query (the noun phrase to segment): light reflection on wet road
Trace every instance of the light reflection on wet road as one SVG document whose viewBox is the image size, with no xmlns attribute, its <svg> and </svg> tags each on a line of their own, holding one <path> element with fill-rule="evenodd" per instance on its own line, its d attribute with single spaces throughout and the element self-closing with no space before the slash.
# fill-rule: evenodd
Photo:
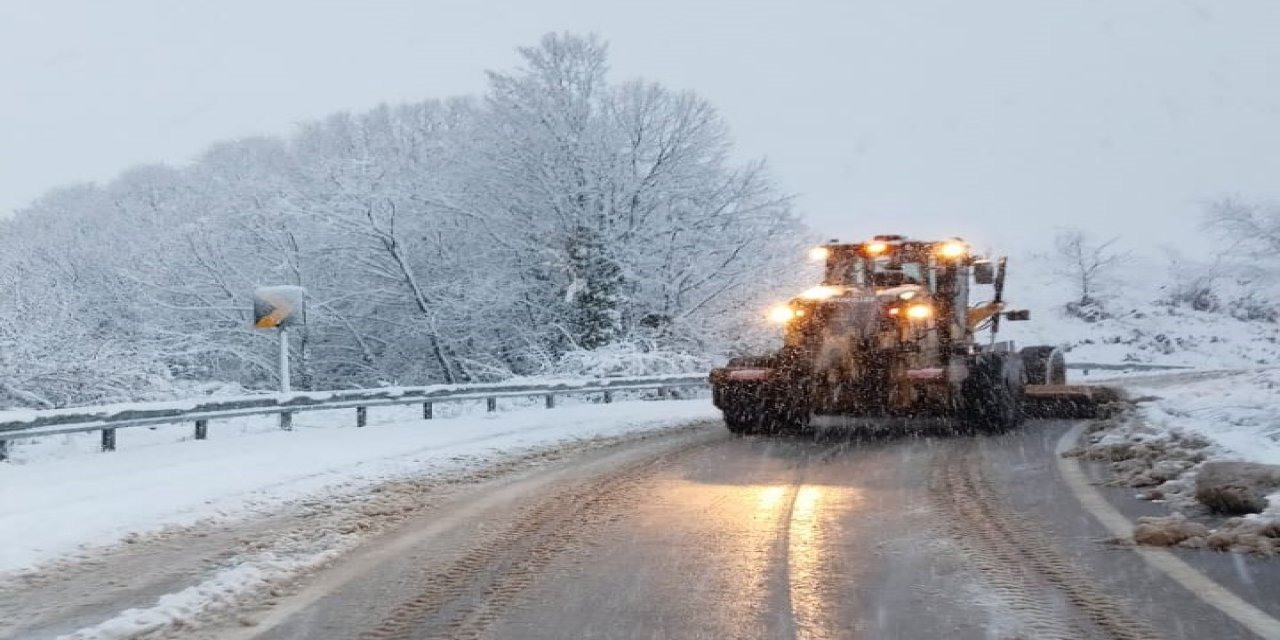
<svg viewBox="0 0 1280 640">
<path fill-rule="evenodd" d="M 714 427 L 672 445 L 651 444 L 649 452 L 615 452 L 584 463 L 538 485 L 514 484 L 485 516 L 458 521 L 455 534 L 423 540 L 421 550 L 389 563 L 369 566 L 360 579 L 341 586 L 260 634 L 267 638 L 333 637 L 394 638 L 768 638 L 815 640 L 864 638 L 1183 637 L 1249 637 L 1206 607 L 1147 572 L 1132 556 L 1099 546 L 1087 518 L 1054 492 L 1052 446 L 1065 423 L 1033 423 L 1022 431 L 997 438 L 905 437 L 802 439 L 733 438 Z M 1057 540 L 1063 547 L 1045 561 L 1046 549 L 1022 549 L 1017 535 L 989 538 L 1027 529 L 989 526 L 1017 510 L 1049 526 L 1041 540 Z M 1093 609 L 1059 585 L 1084 584 L 1081 592 L 1119 594 Z M 1053 560 L 1053 575 L 1041 575 L 1032 565 Z M 1155 632 L 1137 618 L 1165 626 Z"/>
<path fill-rule="evenodd" d="M 832 618 L 827 595 L 823 582 L 829 574 L 825 565 L 832 552 L 827 548 L 829 521 L 840 517 L 826 499 L 838 491 L 809 484 L 797 489 L 790 520 L 787 556 L 791 614 L 796 626 L 796 637 L 802 640 L 833 638 L 831 631 L 837 626 Z"/>
</svg>

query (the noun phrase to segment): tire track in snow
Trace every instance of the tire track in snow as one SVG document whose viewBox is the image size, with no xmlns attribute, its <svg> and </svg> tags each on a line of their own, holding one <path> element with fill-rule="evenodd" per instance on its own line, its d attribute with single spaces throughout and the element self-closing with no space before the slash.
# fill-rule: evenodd
<svg viewBox="0 0 1280 640">
<path fill-rule="evenodd" d="M 1078 571 L 1070 560 L 1059 552 L 1048 537 L 1034 524 L 1007 507 L 984 476 L 975 442 L 963 443 L 940 456 L 930 487 L 933 500 L 947 516 L 948 525 L 969 559 L 986 578 L 996 593 L 1022 616 L 1037 638 L 1070 640 L 1102 634 L 1116 640 L 1159 640 L 1160 636 L 1150 625 L 1132 615 L 1119 599 L 1094 585 L 1092 579 Z M 1069 603 L 1089 621 L 1082 625 L 1055 604 L 1060 598 Z"/>
<path fill-rule="evenodd" d="M 594 533 L 628 511 L 641 498 L 638 485 L 640 481 L 699 448 L 695 447 L 663 454 L 625 466 L 614 472 L 577 483 L 548 496 L 516 519 L 514 524 L 488 537 L 443 570 L 425 577 L 420 592 L 392 609 L 381 624 L 360 634 L 361 640 L 408 640 L 422 638 L 472 639 L 482 637 L 538 578 L 557 557 L 587 543 Z"/>
</svg>

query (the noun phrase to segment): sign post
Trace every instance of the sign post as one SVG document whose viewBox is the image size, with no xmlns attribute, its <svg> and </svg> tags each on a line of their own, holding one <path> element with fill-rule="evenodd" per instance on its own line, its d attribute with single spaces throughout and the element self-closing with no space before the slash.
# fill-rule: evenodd
<svg viewBox="0 0 1280 640">
<path fill-rule="evenodd" d="M 283 394 L 291 392 L 291 381 L 289 361 L 289 348 L 288 331 L 287 327 L 281 326 L 279 329 L 279 366 L 280 390 Z"/>
<path fill-rule="evenodd" d="M 254 292 L 254 327 L 261 329 L 278 329 L 279 349 L 278 366 L 280 393 L 291 393 L 291 381 L 289 357 L 288 327 L 305 324 L 305 289 L 297 286 L 272 286 L 256 288 Z M 292 430 L 292 412 L 281 412 L 279 425 L 282 430 Z"/>
</svg>

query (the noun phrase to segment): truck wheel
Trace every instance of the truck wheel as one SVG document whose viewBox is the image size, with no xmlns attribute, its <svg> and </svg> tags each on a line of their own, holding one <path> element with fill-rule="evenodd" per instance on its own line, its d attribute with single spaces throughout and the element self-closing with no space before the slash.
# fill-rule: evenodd
<svg viewBox="0 0 1280 640">
<path fill-rule="evenodd" d="M 765 413 L 766 420 L 761 427 L 761 431 L 770 435 L 784 436 L 789 435 L 801 435 L 809 433 L 809 412 L 797 407 L 788 406 L 786 407 L 774 407 Z"/>
<path fill-rule="evenodd" d="M 1002 433 L 1017 427 L 1023 420 L 1023 377 L 1020 371 L 1008 371 L 1018 364 L 1009 357 L 990 356 L 979 356 L 962 388 L 964 421 L 969 431 L 991 433 Z"/>
<path fill-rule="evenodd" d="M 1065 358 L 1062 352 L 1058 347 L 1050 346 L 1033 346 L 1024 348 L 1020 353 L 1028 385 L 1066 385 L 1066 367 Z"/>
<path fill-rule="evenodd" d="M 739 406 L 731 409 L 727 408 L 723 410 L 724 421 L 727 428 L 730 432 L 739 435 L 747 435 L 755 433 L 758 429 L 760 420 L 758 415 L 753 416 L 747 411 L 743 411 Z"/>
</svg>

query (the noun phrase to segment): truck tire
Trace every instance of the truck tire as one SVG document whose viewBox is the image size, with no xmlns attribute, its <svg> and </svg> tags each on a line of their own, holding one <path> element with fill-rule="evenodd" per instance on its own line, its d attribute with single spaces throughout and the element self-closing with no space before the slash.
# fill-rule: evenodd
<svg viewBox="0 0 1280 640">
<path fill-rule="evenodd" d="M 976 358 L 969 375 L 962 387 L 962 418 L 967 431 L 981 433 L 1002 433 L 1018 427 L 1023 421 L 1023 398 L 1024 376 L 1016 359 L 1008 354 L 982 354 Z"/>
<path fill-rule="evenodd" d="M 727 429 L 732 433 L 738 435 L 749 435 L 755 433 L 757 426 L 756 421 L 751 416 L 741 412 L 726 409 L 723 412 L 724 421 Z"/>
<path fill-rule="evenodd" d="M 776 436 L 803 435 L 810 432 L 809 423 L 809 411 L 796 406 L 776 406 L 771 408 L 765 414 L 765 422 L 760 426 L 761 432 Z"/>
<path fill-rule="evenodd" d="M 1032 346 L 1024 348 L 1020 351 L 1023 367 L 1026 374 L 1026 383 L 1032 385 L 1066 385 L 1066 367 L 1065 358 L 1060 348 L 1052 346 Z"/>
<path fill-rule="evenodd" d="M 806 432 L 808 427 L 808 418 L 798 410 L 788 407 L 772 406 L 758 398 L 740 396 L 722 406 L 722 411 L 726 428 L 731 432 L 738 435 L 765 435 L 776 436 L 801 434 Z"/>
<path fill-rule="evenodd" d="M 712 389 L 715 396 L 715 405 L 721 408 L 726 428 L 731 432 L 738 435 L 748 435 L 758 432 L 765 421 L 765 417 L 762 413 L 763 409 L 763 404 L 758 396 L 758 389 L 753 386 L 738 385 L 725 389 Z"/>
<path fill-rule="evenodd" d="M 763 403 L 757 398 L 742 398 L 739 402 L 723 411 L 725 424 L 729 431 L 737 435 L 755 435 L 769 433 L 773 420 Z"/>
</svg>

